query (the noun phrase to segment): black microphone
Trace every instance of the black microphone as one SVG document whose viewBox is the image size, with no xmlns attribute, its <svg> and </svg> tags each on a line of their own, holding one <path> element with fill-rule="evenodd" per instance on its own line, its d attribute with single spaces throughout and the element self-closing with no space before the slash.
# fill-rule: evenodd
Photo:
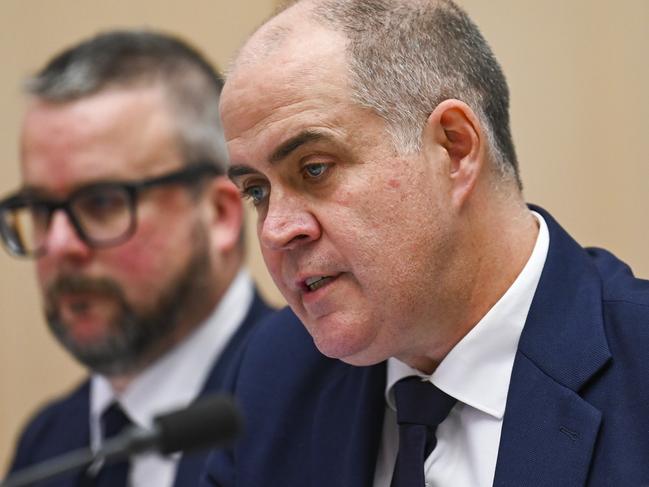
<svg viewBox="0 0 649 487">
<path fill-rule="evenodd" d="M 94 452 L 89 448 L 79 449 L 51 459 L 20 471 L 5 480 L 0 487 L 24 487 L 49 478 L 94 464 L 110 463 L 131 455 L 155 450 L 163 454 L 168 454 L 181 451 L 185 452 L 208 448 L 223 447 L 234 441 L 243 429 L 242 417 L 231 398 L 217 395 L 202 399 L 183 409 L 158 416 L 154 419 L 154 427 L 149 430 L 137 427 L 132 427 L 122 434 L 106 441 L 98 451 Z"/>
</svg>

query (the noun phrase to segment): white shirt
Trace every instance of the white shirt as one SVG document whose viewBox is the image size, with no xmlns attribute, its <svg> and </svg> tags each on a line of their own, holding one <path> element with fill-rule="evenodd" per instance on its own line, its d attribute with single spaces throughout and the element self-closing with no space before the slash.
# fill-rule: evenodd
<svg viewBox="0 0 649 487">
<path fill-rule="evenodd" d="M 546 259 L 549 243 L 549 235 L 546 223 L 540 215 L 533 212 L 539 223 L 539 234 L 530 258 L 510 288 L 476 325 L 446 356 L 431 376 L 427 376 L 396 359 L 390 358 L 387 363 L 386 408 L 382 437 L 374 480 L 374 487 L 389 487 L 398 449 L 398 428 L 396 422 L 393 387 L 398 380 L 413 375 L 425 377 L 440 389 L 458 400 L 448 417 L 441 423 L 436 432 L 437 445 L 424 463 L 426 487 L 487 487 L 493 484 L 503 419 L 510 379 L 519 339 Z"/>
<path fill-rule="evenodd" d="M 145 428 L 150 428 L 154 417 L 161 413 L 189 405 L 199 394 L 216 360 L 246 316 L 253 299 L 253 287 L 251 277 L 243 270 L 237 276 L 210 317 L 188 337 L 135 378 L 118 398 L 107 379 L 99 375 L 92 375 L 90 394 L 90 425 L 91 447 L 96 448 L 101 444 L 100 419 L 104 410 L 116 399 L 134 423 Z M 134 457 L 129 475 L 129 487 L 171 487 L 174 481 L 180 455 L 163 456 L 156 454 L 145 454 Z"/>
</svg>

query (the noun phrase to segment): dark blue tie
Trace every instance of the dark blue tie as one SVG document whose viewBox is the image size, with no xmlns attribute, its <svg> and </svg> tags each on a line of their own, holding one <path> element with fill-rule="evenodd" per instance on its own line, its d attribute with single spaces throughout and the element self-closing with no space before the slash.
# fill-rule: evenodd
<svg viewBox="0 0 649 487">
<path fill-rule="evenodd" d="M 91 485 L 95 487 L 126 487 L 129 468 L 129 460 L 125 459 L 103 465 L 96 475 L 87 485 Z M 101 418 L 102 435 L 104 440 L 109 439 L 119 434 L 132 424 L 118 403 L 113 403 L 110 407 L 105 410 Z"/>
<path fill-rule="evenodd" d="M 425 483 L 424 470 L 425 459 L 436 446 L 435 432 L 438 426 L 448 415 L 456 400 L 436 387 L 430 382 L 417 377 L 408 377 L 397 382 L 394 387 L 394 393 L 397 412 L 397 422 L 399 426 L 399 449 L 392 479 L 391 487 L 424 487 Z"/>
</svg>

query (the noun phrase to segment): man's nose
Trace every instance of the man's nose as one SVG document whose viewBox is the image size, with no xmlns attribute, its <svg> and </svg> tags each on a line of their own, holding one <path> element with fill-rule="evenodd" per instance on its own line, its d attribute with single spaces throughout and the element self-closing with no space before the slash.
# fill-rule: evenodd
<svg viewBox="0 0 649 487">
<path fill-rule="evenodd" d="M 90 248 L 86 242 L 82 239 L 65 211 L 60 209 L 54 211 L 49 222 L 49 226 L 45 232 L 44 243 L 46 255 L 53 257 L 84 257 L 89 254 Z"/>
<path fill-rule="evenodd" d="M 290 250 L 304 244 L 317 240 L 321 235 L 321 227 L 316 217 L 306 206 L 302 199 L 294 196 L 283 195 L 271 196 L 268 209 L 264 219 L 260 222 L 259 237 L 261 245 L 271 250 Z"/>
</svg>

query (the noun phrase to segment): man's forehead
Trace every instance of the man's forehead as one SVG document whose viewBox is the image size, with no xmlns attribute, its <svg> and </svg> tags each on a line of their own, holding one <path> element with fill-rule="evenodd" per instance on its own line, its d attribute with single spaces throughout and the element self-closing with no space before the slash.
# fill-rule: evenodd
<svg viewBox="0 0 649 487">
<path fill-rule="evenodd" d="M 312 16 L 312 1 L 302 1 L 296 3 L 269 20 L 253 33 L 239 52 L 230 68 L 228 76 L 239 68 L 257 64 L 265 60 L 274 59 L 285 59 L 301 52 L 305 48 L 316 50 L 336 44 L 336 41 L 343 41 L 343 36 L 339 33 L 326 27 Z"/>
<path fill-rule="evenodd" d="M 286 39 L 281 47 L 263 57 L 252 54 L 244 63 L 238 64 L 226 81 L 221 98 L 221 113 L 227 140 L 238 136 L 275 111 L 289 112 L 295 106 L 302 103 L 310 105 L 309 100 L 314 101 L 345 91 L 347 80 L 345 65 L 341 53 L 344 48 L 343 40 L 332 38 L 333 33 L 324 29 L 316 29 L 303 38 Z"/>
<path fill-rule="evenodd" d="M 94 130 L 98 127 L 115 126 L 115 120 L 128 119 L 135 117 L 147 117 L 151 112 L 170 120 L 169 108 L 163 88 L 157 84 L 148 86 L 120 87 L 110 87 L 89 95 L 65 101 L 53 101 L 36 97 L 29 100 L 26 108 L 23 125 L 27 124 L 36 117 L 42 125 L 43 120 L 48 120 L 54 123 L 64 118 L 67 124 L 72 120 L 78 120 L 81 128 L 85 128 L 89 131 Z"/>
<path fill-rule="evenodd" d="M 221 114 L 226 138 L 231 155 L 235 157 L 240 153 L 273 151 L 273 140 L 290 135 L 281 132 L 286 128 L 300 130 L 305 127 L 288 120 L 317 119 L 328 105 L 347 101 L 347 78 L 344 58 L 345 40 L 341 34 L 316 23 L 300 3 L 290 8 L 261 27 L 249 40 L 239 54 L 226 81 L 221 98 Z"/>
<path fill-rule="evenodd" d="M 309 14 L 309 10 L 305 8 L 303 2 L 297 2 L 270 19 L 259 27 L 250 37 L 239 52 L 233 66 L 234 67 L 265 58 L 271 55 L 284 47 L 287 42 L 306 33 L 303 28 L 306 24 L 310 24 L 312 21 Z"/>
<path fill-rule="evenodd" d="M 28 106 L 21 132 L 20 155 L 23 178 L 31 184 L 45 184 L 60 176 L 63 186 L 74 179 L 82 181 L 100 178 L 125 177 L 124 171 L 154 173 L 159 166 L 174 165 L 181 156 L 174 120 L 160 89 L 152 87 L 148 89 L 107 89 L 92 95 L 67 102 L 51 102 L 35 99 Z"/>
</svg>

